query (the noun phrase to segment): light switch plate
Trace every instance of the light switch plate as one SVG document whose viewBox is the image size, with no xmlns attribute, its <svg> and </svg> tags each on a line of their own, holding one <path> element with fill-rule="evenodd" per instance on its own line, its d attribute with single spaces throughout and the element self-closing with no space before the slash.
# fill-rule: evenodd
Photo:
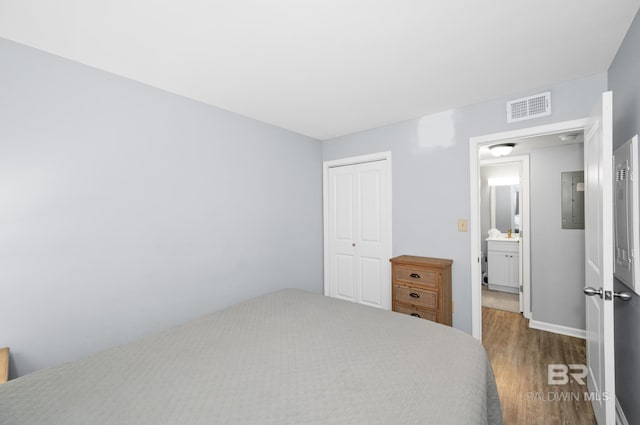
<svg viewBox="0 0 640 425">
<path fill-rule="evenodd" d="M 460 218 L 462 219 L 458 219 L 458 231 L 461 232 L 467 232 L 468 230 L 468 224 L 467 219 Z"/>
</svg>

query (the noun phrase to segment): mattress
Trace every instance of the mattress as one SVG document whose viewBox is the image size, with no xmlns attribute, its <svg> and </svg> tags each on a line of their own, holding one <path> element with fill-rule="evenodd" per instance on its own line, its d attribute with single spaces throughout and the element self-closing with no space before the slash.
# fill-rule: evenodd
<svg viewBox="0 0 640 425">
<path fill-rule="evenodd" d="M 148 337 L 66 364 L 21 377 L 0 386 L 0 425 L 91 425 L 124 424 L 138 425 L 283 424 L 435 424 L 440 425 L 502 424 L 502 416 L 493 374 L 484 349 L 475 339 L 460 331 L 422 319 L 330 298 L 300 290 L 283 290 L 251 300 Z"/>
</svg>

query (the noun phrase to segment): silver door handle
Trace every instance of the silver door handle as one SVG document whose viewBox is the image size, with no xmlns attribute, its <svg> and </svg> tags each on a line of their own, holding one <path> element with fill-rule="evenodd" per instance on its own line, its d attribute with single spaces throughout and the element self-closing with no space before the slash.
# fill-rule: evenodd
<svg viewBox="0 0 640 425">
<path fill-rule="evenodd" d="M 630 293 L 628 292 L 614 292 L 614 297 L 618 298 L 623 301 L 627 301 L 631 300 L 632 297 Z"/>
<path fill-rule="evenodd" d="M 585 287 L 583 291 L 586 295 L 591 296 L 598 295 L 601 299 L 603 296 L 603 289 L 601 288 L 597 290 L 591 287 Z"/>
</svg>

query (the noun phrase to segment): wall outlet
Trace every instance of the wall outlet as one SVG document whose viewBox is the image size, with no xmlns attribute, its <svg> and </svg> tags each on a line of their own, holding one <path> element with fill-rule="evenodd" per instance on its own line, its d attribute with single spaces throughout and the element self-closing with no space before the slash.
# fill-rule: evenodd
<svg viewBox="0 0 640 425">
<path fill-rule="evenodd" d="M 462 219 L 458 219 L 458 231 L 461 232 L 467 232 L 468 230 L 468 223 L 467 219 L 460 218 Z"/>
</svg>

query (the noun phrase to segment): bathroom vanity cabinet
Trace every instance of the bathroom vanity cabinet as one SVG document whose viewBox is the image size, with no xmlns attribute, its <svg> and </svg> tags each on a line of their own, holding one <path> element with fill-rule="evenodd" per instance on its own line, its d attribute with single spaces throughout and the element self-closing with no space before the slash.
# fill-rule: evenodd
<svg viewBox="0 0 640 425">
<path fill-rule="evenodd" d="M 520 246 L 519 239 L 513 239 L 503 238 L 494 240 L 490 239 L 487 241 L 488 259 L 488 281 L 489 289 L 514 293 L 518 293 L 520 284 L 519 277 Z"/>
</svg>

